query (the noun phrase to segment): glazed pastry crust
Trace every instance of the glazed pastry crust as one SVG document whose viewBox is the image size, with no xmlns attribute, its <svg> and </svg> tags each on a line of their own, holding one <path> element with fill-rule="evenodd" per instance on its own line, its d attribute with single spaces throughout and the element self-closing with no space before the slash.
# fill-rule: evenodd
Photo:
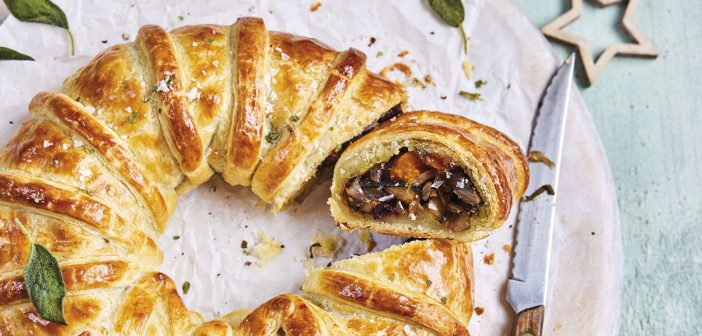
<svg viewBox="0 0 702 336">
<path fill-rule="evenodd" d="M 275 335 L 280 328 L 288 335 L 374 335 L 379 333 L 386 335 L 469 335 L 467 327 L 473 308 L 473 280 L 472 257 L 470 246 L 466 243 L 444 240 L 413 241 L 384 251 L 335 262 L 328 268 L 317 269 L 311 272 L 302 287 L 302 295 L 281 295 L 266 302 L 247 315 L 235 328 L 235 335 Z"/>
<path fill-rule="evenodd" d="M 332 196 L 329 201 L 332 214 L 341 228 L 347 230 L 362 229 L 397 235 L 432 238 L 448 238 L 469 241 L 480 239 L 501 225 L 507 218 L 513 205 L 523 194 L 528 183 L 528 164 L 516 143 L 497 130 L 462 117 L 438 112 L 417 111 L 403 114 L 385 123 L 369 134 L 356 141 L 345 150 L 336 165 L 332 185 Z M 352 209 L 346 204 L 344 189 L 349 180 L 366 172 L 375 164 L 386 162 L 403 148 L 431 152 L 453 159 L 462 167 L 472 180 L 484 202 L 480 207 L 477 215 L 473 216 L 468 230 L 461 232 L 451 231 L 431 216 L 421 216 L 415 219 L 392 216 L 385 220 L 375 220 L 372 215 L 366 215 Z"/>
<path fill-rule="evenodd" d="M 405 99 L 402 89 L 365 69 L 365 56 L 355 49 L 340 52 L 309 38 L 268 31 L 260 18 L 241 18 L 232 25 L 201 25 L 182 27 L 170 32 L 152 24 L 141 28 L 135 42 L 109 47 L 63 83 L 61 93 L 43 92 L 36 95 L 29 105 L 30 116 L 0 153 L 0 335 L 143 335 L 162 334 L 185 335 L 232 335 L 242 316 L 233 315 L 203 324 L 201 316 L 186 309 L 172 280 L 156 271 L 164 258 L 155 243 L 176 206 L 177 196 L 203 183 L 216 172 L 222 173 L 229 184 L 248 186 L 276 209 L 281 209 L 301 191 L 334 149 L 356 136 Z M 41 320 L 28 298 L 21 272 L 29 256 L 30 242 L 18 225 L 26 226 L 35 242 L 45 246 L 57 259 L 66 283 L 65 309 L 68 326 Z M 286 297 L 283 304 L 309 311 L 308 316 L 320 316 L 327 334 L 339 334 L 325 322 L 324 311 L 299 297 Z"/>
</svg>

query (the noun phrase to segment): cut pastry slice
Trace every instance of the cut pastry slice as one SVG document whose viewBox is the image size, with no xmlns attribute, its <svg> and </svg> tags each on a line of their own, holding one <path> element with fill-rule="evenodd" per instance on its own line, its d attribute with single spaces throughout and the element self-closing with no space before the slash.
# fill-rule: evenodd
<svg viewBox="0 0 702 336">
<path fill-rule="evenodd" d="M 516 143 L 497 130 L 462 117 L 438 112 L 418 111 L 403 114 L 385 123 L 347 148 L 335 166 L 330 203 L 332 214 L 341 228 L 346 230 L 361 229 L 396 235 L 435 238 L 449 238 L 470 241 L 482 238 L 502 224 L 507 218 L 513 205 L 523 194 L 528 183 L 528 170 L 527 161 Z"/>
</svg>

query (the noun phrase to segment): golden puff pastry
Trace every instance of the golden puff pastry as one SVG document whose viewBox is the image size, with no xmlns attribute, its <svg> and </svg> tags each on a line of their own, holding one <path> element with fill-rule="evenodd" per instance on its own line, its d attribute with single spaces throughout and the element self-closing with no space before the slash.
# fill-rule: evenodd
<svg viewBox="0 0 702 336">
<path fill-rule="evenodd" d="M 254 192 L 279 210 L 305 189 L 321 164 L 346 142 L 360 134 L 404 101 L 404 93 L 395 85 L 366 70 L 364 54 L 354 49 L 339 53 L 315 40 L 267 30 L 259 18 L 240 18 L 233 26 L 203 25 L 178 28 L 170 33 L 157 26 L 143 26 L 135 42 L 114 46 L 101 53 L 64 82 L 61 93 L 38 93 L 29 105 L 30 117 L 0 152 L 0 335 L 72 335 L 231 334 L 232 330 L 219 320 L 203 325 L 200 317 L 184 307 L 170 278 L 156 272 L 162 260 L 162 253 L 155 244 L 176 204 L 178 195 L 206 181 L 215 172 L 221 172 L 230 184 L 251 186 Z M 39 318 L 27 295 L 21 272 L 27 261 L 30 244 L 18 225 L 24 225 L 37 243 L 45 245 L 58 260 L 67 287 L 65 307 L 67 326 L 50 323 Z"/>
<path fill-rule="evenodd" d="M 333 263 L 330 267 L 312 271 L 303 285 L 301 295 L 282 295 L 268 301 L 246 316 L 235 328 L 235 335 L 247 336 L 260 335 L 416 335 L 468 335 L 467 326 L 473 310 L 473 279 L 471 247 L 466 243 L 444 240 L 426 240 L 408 243 L 379 252 Z"/>
<path fill-rule="evenodd" d="M 390 234 L 432 238 L 448 238 L 470 241 L 482 238 L 502 224 L 507 218 L 513 205 L 523 194 L 528 183 L 528 170 L 527 161 L 516 143 L 497 130 L 459 116 L 435 112 L 417 111 L 399 115 L 353 143 L 344 151 L 335 167 L 330 204 L 333 217 L 343 230 L 364 229 Z"/>
</svg>

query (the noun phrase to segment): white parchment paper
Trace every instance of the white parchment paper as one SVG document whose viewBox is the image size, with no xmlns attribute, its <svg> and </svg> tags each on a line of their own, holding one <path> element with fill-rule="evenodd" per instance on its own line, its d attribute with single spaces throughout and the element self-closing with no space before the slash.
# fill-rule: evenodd
<svg viewBox="0 0 702 336">
<path fill-rule="evenodd" d="M 314 1 L 129 1 L 103 0 L 80 1 L 56 0 L 66 13 L 76 38 L 77 56 L 70 56 L 67 35 L 60 29 L 34 24 L 21 23 L 11 17 L 0 28 L 0 44 L 32 55 L 37 62 L 0 62 L 0 140 L 3 144 L 27 116 L 26 106 L 36 91 L 57 90 L 63 80 L 105 47 L 123 42 L 121 35 L 127 33 L 132 41 L 141 25 L 152 23 L 169 28 L 190 24 L 205 23 L 231 24 L 238 16 L 262 16 L 269 28 L 317 38 L 338 49 L 354 47 L 367 52 L 369 68 L 375 71 L 399 61 L 411 66 L 414 77 L 432 76 L 433 85 L 409 87 L 411 108 L 439 110 L 464 115 L 500 129 L 518 141 L 523 148 L 527 145 L 531 122 L 541 94 L 558 62 L 544 38 L 512 3 L 505 0 L 466 0 L 465 28 L 470 40 L 468 56 L 463 55 L 458 31 L 443 24 L 430 13 L 425 1 L 322 1 L 318 11 L 309 11 Z M 165 234 L 158 241 L 166 256 L 161 269 L 179 284 L 189 280 L 192 289 L 183 297 L 188 306 L 209 318 L 240 308 L 252 308 L 278 293 L 297 292 L 305 276 L 303 264 L 312 236 L 323 233 L 339 234 L 328 211 L 329 182 L 321 184 L 301 206 L 274 215 L 247 189 L 230 187 L 216 178 L 182 198 Z M 620 229 L 613 185 L 607 161 L 589 115 L 579 95 L 575 93 L 567 125 L 562 178 L 557 209 L 560 220 L 555 230 L 553 260 L 545 326 L 547 335 L 615 335 L 618 329 L 622 284 L 622 259 Z M 511 259 L 506 249 L 513 245 L 514 224 L 512 219 L 488 238 L 474 244 L 476 278 L 475 305 L 484 308 L 484 314 L 472 316 L 470 328 L 473 335 L 502 335 L 508 331 L 513 316 L 503 297 Z M 261 230 L 285 245 L 284 253 L 261 267 L 241 250 L 242 239 L 252 246 Z M 355 234 L 344 234 L 347 244 L 339 258 L 364 251 Z M 476 65 L 473 80 L 467 80 L 460 69 L 463 59 Z M 456 95 L 461 89 L 481 93 L 482 100 L 474 102 Z M 402 239 L 377 236 L 379 250 Z M 474 79 L 488 81 L 481 89 L 475 88 Z M 494 265 L 485 264 L 484 257 L 494 254 Z M 371 36 L 377 41 L 369 46 Z M 406 49 L 407 56 L 397 56 Z M 329 260 L 316 260 L 325 265 Z"/>
</svg>

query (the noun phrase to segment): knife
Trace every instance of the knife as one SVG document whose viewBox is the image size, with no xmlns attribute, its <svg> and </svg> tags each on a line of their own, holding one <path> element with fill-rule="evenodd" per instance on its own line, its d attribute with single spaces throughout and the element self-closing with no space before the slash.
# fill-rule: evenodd
<svg viewBox="0 0 702 336">
<path fill-rule="evenodd" d="M 545 92 L 540 109 L 537 113 L 529 145 L 529 153 L 539 151 L 554 164 L 539 162 L 529 162 L 530 184 L 526 193 L 529 197 L 521 202 L 517 219 L 517 236 L 511 278 L 508 280 L 506 298 L 516 314 L 513 325 L 512 336 L 541 336 L 543 327 L 552 240 L 552 233 L 555 220 L 555 208 L 558 186 L 565 123 L 572 86 L 575 61 L 575 54 L 571 54 L 557 70 Z"/>
</svg>

